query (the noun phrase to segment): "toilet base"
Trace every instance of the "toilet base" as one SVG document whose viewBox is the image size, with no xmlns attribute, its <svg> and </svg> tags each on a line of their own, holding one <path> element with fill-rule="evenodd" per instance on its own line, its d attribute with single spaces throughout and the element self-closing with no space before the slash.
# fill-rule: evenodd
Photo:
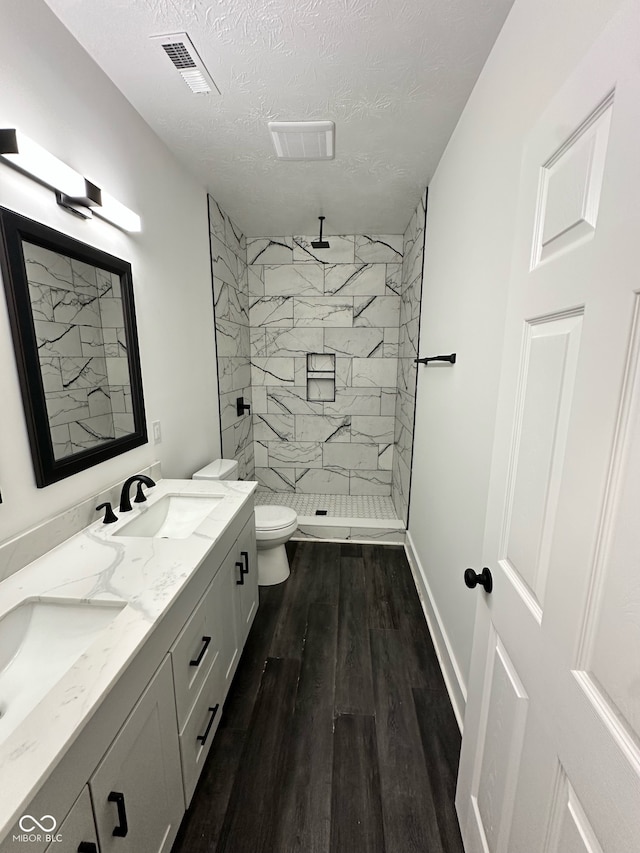
<svg viewBox="0 0 640 853">
<path fill-rule="evenodd" d="M 281 583 L 289 577 L 290 572 L 288 559 L 284 543 L 271 548 L 267 548 L 263 550 L 258 547 L 258 584 L 261 586 L 269 586 Z"/>
</svg>

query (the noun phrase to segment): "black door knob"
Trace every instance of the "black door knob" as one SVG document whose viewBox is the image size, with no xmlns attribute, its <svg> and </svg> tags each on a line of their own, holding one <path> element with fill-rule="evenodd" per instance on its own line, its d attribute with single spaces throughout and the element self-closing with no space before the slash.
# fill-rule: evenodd
<svg viewBox="0 0 640 853">
<path fill-rule="evenodd" d="M 483 586 L 487 593 L 491 593 L 493 587 L 492 576 L 489 568 L 484 567 L 481 573 L 477 573 L 471 568 L 466 569 L 464 573 L 464 580 L 467 587 L 472 589 L 479 585 Z"/>
</svg>

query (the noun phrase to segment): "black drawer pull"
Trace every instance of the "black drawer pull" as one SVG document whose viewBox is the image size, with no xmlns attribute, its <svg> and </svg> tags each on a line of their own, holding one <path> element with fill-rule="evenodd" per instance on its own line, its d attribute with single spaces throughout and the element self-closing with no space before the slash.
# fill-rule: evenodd
<svg viewBox="0 0 640 853">
<path fill-rule="evenodd" d="M 208 723 L 204 733 L 202 735 L 198 735 L 196 739 L 204 746 L 209 734 L 218 710 L 219 708 L 219 703 L 213 707 L 209 707 L 209 712 L 211 712 L 211 717 Z"/>
<path fill-rule="evenodd" d="M 111 791 L 108 796 L 108 802 L 115 802 L 117 806 L 119 825 L 114 828 L 112 834 L 113 836 L 124 837 L 128 834 L 128 826 L 124 794 L 120 792 Z"/>
<path fill-rule="evenodd" d="M 242 562 L 236 561 L 235 566 L 240 568 L 240 575 L 239 579 L 236 580 L 236 584 L 239 585 L 244 585 L 244 565 Z"/>
<path fill-rule="evenodd" d="M 198 655 L 195 659 L 190 660 L 189 665 L 195 667 L 199 666 L 206 651 L 210 643 L 212 638 L 209 636 L 202 636 L 203 645 Z"/>
<path fill-rule="evenodd" d="M 91 842 L 87 842 L 83 841 L 79 845 L 77 849 L 77 853 L 98 853 L 98 849 L 96 844 Z"/>
<path fill-rule="evenodd" d="M 241 555 L 244 560 L 245 564 L 245 566 L 242 570 L 243 575 L 244 574 L 248 574 L 249 572 L 249 555 L 247 551 L 241 551 Z"/>
</svg>

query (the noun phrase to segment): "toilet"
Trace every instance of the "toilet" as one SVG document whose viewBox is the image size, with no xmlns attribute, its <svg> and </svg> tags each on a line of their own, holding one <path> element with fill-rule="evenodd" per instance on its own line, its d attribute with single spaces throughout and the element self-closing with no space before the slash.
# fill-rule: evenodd
<svg viewBox="0 0 640 853">
<path fill-rule="evenodd" d="M 279 584 L 288 578 L 290 571 L 285 545 L 298 527 L 297 513 L 291 508 L 277 505 L 259 505 L 254 508 L 258 559 L 258 584 L 264 586 Z M 217 459 L 194 473 L 191 479 L 198 480 L 238 480 L 238 461 L 226 459 Z"/>
</svg>

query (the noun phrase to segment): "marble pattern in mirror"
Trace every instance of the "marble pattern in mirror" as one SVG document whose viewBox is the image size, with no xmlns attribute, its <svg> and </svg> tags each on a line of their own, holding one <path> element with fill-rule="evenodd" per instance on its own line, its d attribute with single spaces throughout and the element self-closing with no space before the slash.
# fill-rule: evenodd
<svg viewBox="0 0 640 853">
<path fill-rule="evenodd" d="M 130 268 L 129 264 L 0 208 L 2 267 L 38 486 L 42 486 L 145 442 L 146 438 Z"/>
<path fill-rule="evenodd" d="M 23 249 L 54 455 L 57 459 L 131 433 L 134 428 L 123 313 L 119 277 L 113 273 L 78 261 L 24 241 Z"/>
</svg>

